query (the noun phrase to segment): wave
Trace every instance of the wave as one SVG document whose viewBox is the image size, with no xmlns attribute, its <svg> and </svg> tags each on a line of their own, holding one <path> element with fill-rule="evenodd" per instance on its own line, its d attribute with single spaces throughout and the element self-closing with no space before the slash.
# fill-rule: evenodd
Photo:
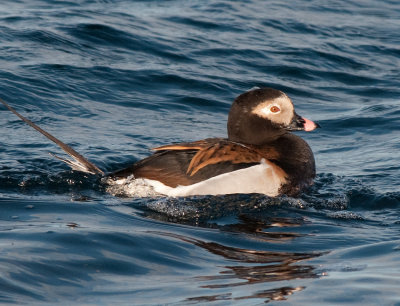
<svg viewBox="0 0 400 306">
<path fill-rule="evenodd" d="M 160 196 L 155 193 L 146 193 L 147 197 L 141 198 L 139 194 L 132 194 L 132 185 L 108 185 L 106 181 L 95 176 L 69 171 L 60 172 L 56 175 L 39 171 L 27 171 L 20 173 L 14 172 L 10 169 L 3 169 L 0 179 L 1 191 L 5 193 L 19 193 L 38 196 L 51 194 L 78 195 L 87 200 L 100 199 L 108 194 L 124 199 L 128 198 L 139 199 L 134 201 L 134 205 L 150 214 L 151 212 L 163 214 L 167 218 L 183 221 L 216 219 L 224 216 L 237 215 L 242 213 L 267 212 L 273 208 L 307 210 L 314 209 L 323 211 L 332 218 L 352 219 L 363 218 L 354 210 L 368 211 L 400 207 L 400 192 L 391 192 L 381 193 L 364 184 L 361 180 L 329 174 L 322 174 L 318 175 L 314 185 L 299 197 L 295 198 L 285 196 L 273 197 L 257 194 L 237 194 L 214 196 L 197 196 L 173 198 Z M 125 199 L 122 203 L 126 203 Z"/>
</svg>

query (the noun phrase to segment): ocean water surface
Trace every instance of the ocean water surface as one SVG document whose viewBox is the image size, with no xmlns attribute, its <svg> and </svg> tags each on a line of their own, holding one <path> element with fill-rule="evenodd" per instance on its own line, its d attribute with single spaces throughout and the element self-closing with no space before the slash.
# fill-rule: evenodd
<svg viewBox="0 0 400 306">
<path fill-rule="evenodd" d="M 400 121 L 400 4 L 396 1 L 299 1 L 172 1 L 84 0 L 80 1 L 21 0 L 0 2 L 0 97 L 37 124 L 71 146 L 105 171 L 117 170 L 149 155 L 152 147 L 170 143 L 226 136 L 226 121 L 231 102 L 239 94 L 255 86 L 281 89 L 291 97 L 298 113 L 319 123 L 323 128 L 311 133 L 297 133 L 311 145 L 315 155 L 318 173 L 314 186 L 297 198 L 270 198 L 260 195 L 207 196 L 184 198 L 133 198 L 109 193 L 99 178 L 73 171 L 47 153 L 63 154 L 61 150 L 4 108 L 0 106 L 0 303 L 35 305 L 51 304 L 118 305 L 185 305 L 189 304 L 236 305 L 314 305 L 329 304 L 400 305 L 400 143 L 399 139 Z"/>
</svg>

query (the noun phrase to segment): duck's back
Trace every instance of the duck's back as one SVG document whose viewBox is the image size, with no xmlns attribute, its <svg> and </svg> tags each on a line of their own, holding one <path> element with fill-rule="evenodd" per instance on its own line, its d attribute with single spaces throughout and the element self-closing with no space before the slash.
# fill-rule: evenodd
<svg viewBox="0 0 400 306">
<path fill-rule="evenodd" d="M 163 150 L 152 155 L 136 163 L 130 167 L 113 173 L 112 176 L 117 179 L 121 178 L 125 178 L 132 175 L 136 178 L 143 178 L 158 181 L 167 186 L 174 188 L 178 186 L 186 186 L 195 184 L 216 176 L 252 166 L 258 163 L 239 163 L 235 164 L 227 161 L 204 167 L 192 175 L 188 171 L 189 166 L 198 151 L 194 150 Z"/>
<path fill-rule="evenodd" d="M 156 187 L 163 186 L 162 190 L 171 195 L 219 194 L 230 193 L 263 193 L 273 196 L 280 194 L 296 195 L 302 188 L 311 184 L 315 174 L 315 166 L 312 151 L 305 141 L 296 135 L 288 133 L 275 141 L 261 146 L 247 145 L 234 142 L 225 139 L 215 138 L 197 142 L 178 144 L 157 148 L 158 152 L 126 169 L 114 173 L 112 177 L 116 179 L 126 178 L 132 175 L 136 178 L 141 178 L 151 182 Z M 183 186 L 190 186 L 183 191 Z"/>
</svg>

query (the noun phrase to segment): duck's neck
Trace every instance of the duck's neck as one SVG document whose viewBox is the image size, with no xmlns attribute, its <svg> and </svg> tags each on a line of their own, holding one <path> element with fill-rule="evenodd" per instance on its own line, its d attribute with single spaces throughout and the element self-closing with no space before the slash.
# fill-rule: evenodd
<svg viewBox="0 0 400 306">
<path fill-rule="evenodd" d="M 280 135 L 265 135 L 267 136 L 261 135 L 242 137 L 238 137 L 230 135 L 228 137 L 229 140 L 232 141 L 241 143 L 246 144 L 260 146 L 267 145 L 276 141 L 286 133 L 284 133 Z"/>
<path fill-rule="evenodd" d="M 228 121 L 227 127 L 228 133 L 228 139 L 232 141 L 254 145 L 262 145 L 276 141 L 276 140 L 287 133 L 287 131 L 258 116 L 238 116 L 236 111 L 234 114 L 230 114 Z"/>
<path fill-rule="evenodd" d="M 288 132 L 282 129 L 264 129 L 260 128 L 255 130 L 250 129 L 246 130 L 240 129 L 237 131 L 231 132 L 230 133 L 228 129 L 228 138 L 229 140 L 246 144 L 261 146 L 264 145 L 269 144 L 276 141 L 281 137 L 287 134 Z"/>
</svg>

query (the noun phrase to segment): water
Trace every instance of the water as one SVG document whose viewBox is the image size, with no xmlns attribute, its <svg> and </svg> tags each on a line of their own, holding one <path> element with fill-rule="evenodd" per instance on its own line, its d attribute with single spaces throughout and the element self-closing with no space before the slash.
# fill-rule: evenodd
<svg viewBox="0 0 400 306">
<path fill-rule="evenodd" d="M 122 168 L 149 154 L 149 148 L 170 143 L 226 135 L 226 120 L 231 101 L 240 93 L 255 86 L 270 86 L 284 91 L 293 99 L 298 113 L 320 123 L 324 128 L 312 133 L 299 133 L 313 147 L 318 175 L 314 186 L 297 199 L 284 197 L 272 199 L 258 195 L 237 195 L 178 199 L 156 198 L 129 198 L 110 195 L 100 180 L 83 174 L 71 172 L 67 166 L 49 156 L 48 152 L 61 153 L 59 149 L 2 107 L 0 115 L 0 302 L 18 304 L 152 305 L 227 304 L 317 305 L 332 304 L 400 305 L 400 200 L 399 183 L 400 75 L 399 3 L 395 1 L 218 1 L 81 1 L 1 1 L 0 11 L 0 95 L 23 114 L 107 171 Z"/>
</svg>

